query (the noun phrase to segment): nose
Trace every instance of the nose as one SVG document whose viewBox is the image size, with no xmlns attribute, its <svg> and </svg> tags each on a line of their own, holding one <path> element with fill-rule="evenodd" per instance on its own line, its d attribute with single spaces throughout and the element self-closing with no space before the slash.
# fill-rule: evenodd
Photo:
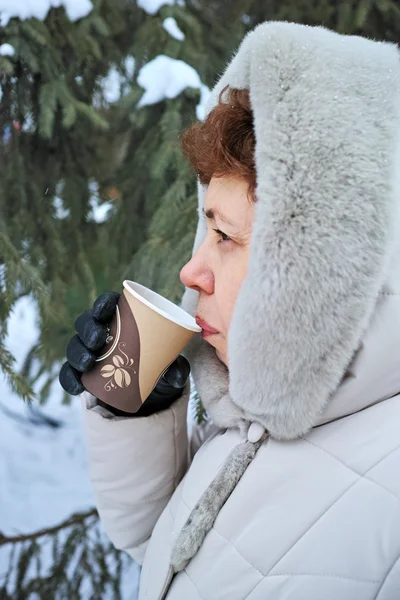
<svg viewBox="0 0 400 600">
<path fill-rule="evenodd" d="M 185 286 L 200 292 L 202 291 L 208 294 L 212 294 L 214 291 L 214 275 L 211 267 L 208 263 L 204 250 L 200 247 L 190 260 L 182 269 L 180 273 L 180 279 Z"/>
</svg>

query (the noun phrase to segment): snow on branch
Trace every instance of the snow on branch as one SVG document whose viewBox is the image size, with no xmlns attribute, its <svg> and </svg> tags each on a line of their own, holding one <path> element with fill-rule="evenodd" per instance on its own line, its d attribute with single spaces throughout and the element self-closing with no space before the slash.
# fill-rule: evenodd
<svg viewBox="0 0 400 600">
<path fill-rule="evenodd" d="M 50 8 L 64 6 L 69 19 L 73 21 L 77 20 L 86 16 L 93 8 L 91 0 L 18 0 L 2 0 L 0 14 L 0 26 L 6 26 L 11 18 L 17 17 L 21 20 L 36 18 L 40 20 L 44 20 L 49 12 Z"/>
<path fill-rule="evenodd" d="M 171 5 L 175 4 L 175 0 L 137 0 L 137 5 L 148 13 L 148 14 L 153 15 L 157 13 L 163 5 Z"/>
<path fill-rule="evenodd" d="M 201 94 L 201 100 L 196 110 L 198 119 L 204 118 L 204 105 L 209 94 L 209 88 L 201 82 L 200 76 L 195 69 L 183 61 L 170 58 L 164 55 L 160 55 L 142 67 L 137 80 L 139 85 L 146 90 L 138 104 L 138 108 L 148 105 L 154 104 L 165 99 L 171 99 L 177 97 L 186 87 L 196 88 L 200 90 Z"/>
<path fill-rule="evenodd" d="M 13 56 L 15 53 L 14 47 L 7 43 L 3 43 L 5 44 L 0 45 L 0 55 L 3 56 Z"/>
<path fill-rule="evenodd" d="M 163 22 L 163 27 L 171 36 L 180 41 L 182 41 L 186 38 L 184 34 L 180 29 L 175 19 L 171 17 L 167 17 Z"/>
<path fill-rule="evenodd" d="M 44 536 L 53 535 L 61 530 L 78 524 L 81 525 L 87 521 L 90 517 L 95 517 L 97 520 L 97 511 L 94 507 L 84 512 L 74 514 L 55 526 L 45 528 L 26 534 L 19 534 L 10 536 L 4 535 L 0 530 L 0 546 L 7 544 L 13 544 L 21 542 L 31 541 Z"/>
</svg>

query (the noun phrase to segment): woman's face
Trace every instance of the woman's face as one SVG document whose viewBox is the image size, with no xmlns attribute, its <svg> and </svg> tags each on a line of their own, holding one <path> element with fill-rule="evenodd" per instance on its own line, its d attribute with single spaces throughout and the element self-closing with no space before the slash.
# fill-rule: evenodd
<svg viewBox="0 0 400 600">
<path fill-rule="evenodd" d="M 254 210 L 254 203 L 248 193 L 248 183 L 231 177 L 214 178 L 210 182 L 205 199 L 204 211 L 206 216 L 207 234 L 204 241 L 192 258 L 183 268 L 180 275 L 182 284 L 199 292 L 199 301 L 196 314 L 196 320 L 203 330 L 202 335 L 216 350 L 218 358 L 228 366 L 227 346 L 228 332 L 236 300 L 242 283 L 246 275 Z"/>
</svg>

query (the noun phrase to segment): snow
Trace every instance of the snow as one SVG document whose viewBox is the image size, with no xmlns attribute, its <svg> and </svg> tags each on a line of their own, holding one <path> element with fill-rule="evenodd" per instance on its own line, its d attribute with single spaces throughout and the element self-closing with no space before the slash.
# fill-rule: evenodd
<svg viewBox="0 0 400 600">
<path fill-rule="evenodd" d="M 0 45 L 0 55 L 3 56 L 13 56 L 15 53 L 13 46 L 7 43 L 3 43 L 5 44 Z"/>
<path fill-rule="evenodd" d="M 156 14 L 163 5 L 171 5 L 175 4 L 175 0 L 137 0 L 137 5 L 148 13 L 148 14 L 152 15 Z"/>
<path fill-rule="evenodd" d="M 27 533 L 62 522 L 73 513 L 83 511 L 93 507 L 95 502 L 89 479 L 82 425 L 82 406 L 79 398 L 72 398 L 71 406 L 61 405 L 62 391 L 56 377 L 48 402 L 40 409 L 47 415 L 62 422 L 62 426 L 57 429 L 35 425 L 29 419 L 29 410 L 22 400 L 14 394 L 0 372 L 2 391 L 0 399 L 0 478 L 2 492 L 0 496 L 0 531 L 11 536 L 19 532 Z M 38 314 L 35 302 L 29 297 L 23 297 L 17 302 L 10 318 L 6 344 L 17 360 L 16 369 L 21 365 L 27 351 L 38 338 Z M 133 563 L 123 576 L 123 599 L 132 600 L 136 597 L 138 567 Z M 0 548 L 0 578 L 6 572 L 9 546 Z M 51 555 L 45 556 L 44 569 L 49 566 Z"/>
<path fill-rule="evenodd" d="M 90 199 L 90 205 L 92 206 L 92 210 L 90 216 L 90 220 L 91 220 L 97 223 L 103 223 L 108 219 L 110 211 L 112 210 L 113 206 L 112 202 L 108 201 L 109 202 L 103 202 L 102 204 L 98 204 L 98 201 L 94 199 Z"/>
<path fill-rule="evenodd" d="M 0 403 L 0 438 L 0 478 L 2 489 L 8 492 L 0 494 L 0 531 L 10 534 L 18 532 L 28 532 L 60 522 L 73 511 L 82 511 L 94 505 L 94 501 L 88 478 L 85 450 L 81 427 L 81 408 L 78 400 L 74 399 L 70 407 L 60 404 L 61 390 L 57 380 L 54 384 L 48 402 L 43 409 L 45 413 L 63 422 L 64 426 L 58 429 L 34 426 L 30 423 L 27 407 L 21 399 L 12 392 L 1 374 L 2 383 L 2 393 Z M 23 297 L 16 304 L 9 323 L 6 345 L 17 360 L 15 370 L 20 367 L 27 351 L 38 338 L 39 334 L 37 323 L 38 318 L 36 305 L 30 297 Z M 23 423 L 9 417 L 7 411 L 11 411 L 20 417 Z"/>
<path fill-rule="evenodd" d="M 70 214 L 70 210 L 64 206 L 64 202 L 62 198 L 63 191 L 64 187 L 64 181 L 59 181 L 56 186 L 56 191 L 55 195 L 53 199 L 53 206 L 55 213 L 55 218 L 62 220 L 66 219 Z M 47 189 L 45 193 L 46 196 Z"/>
<path fill-rule="evenodd" d="M 125 60 L 125 68 L 126 74 L 128 78 L 132 78 L 134 74 L 135 70 L 135 67 L 136 63 L 134 57 L 130 56 L 128 56 Z"/>
<path fill-rule="evenodd" d="M 70 214 L 70 210 L 64 207 L 63 199 L 57 196 L 55 196 L 53 200 L 53 206 L 55 210 L 55 217 L 60 220 L 63 220 L 67 218 Z"/>
<path fill-rule="evenodd" d="M 112 201 L 101 202 L 100 199 L 98 185 L 96 181 L 91 181 L 89 184 L 90 198 L 89 203 L 91 207 L 91 210 L 89 214 L 88 219 L 97 223 L 102 223 L 106 221 L 110 215 L 110 213 L 114 206 Z"/>
<path fill-rule="evenodd" d="M 171 17 L 167 17 L 163 22 L 163 27 L 171 36 L 180 41 L 184 40 L 185 39 L 185 35 L 183 33 L 180 29 L 175 19 Z"/>
<path fill-rule="evenodd" d="M 196 109 L 197 116 L 200 120 L 204 118 L 205 103 L 209 95 L 209 88 L 201 82 L 199 75 L 195 69 L 183 61 L 171 58 L 164 55 L 160 55 L 148 63 L 140 70 L 137 81 L 139 85 L 146 90 L 138 104 L 138 108 L 148 105 L 154 104 L 165 99 L 171 99 L 177 97 L 184 89 L 188 87 L 200 89 L 201 95 L 201 99 L 199 104 Z"/>
<path fill-rule="evenodd" d="M 84 17 L 92 11 L 93 7 L 91 0 L 0 0 L 0 25 L 6 26 L 11 18 L 16 17 L 22 20 L 33 18 L 41 20 L 45 19 L 50 8 L 55 7 L 64 6 L 70 20 L 74 21 Z"/>
<path fill-rule="evenodd" d="M 32 133 L 35 131 L 36 127 L 35 121 L 32 112 L 28 112 L 24 115 L 24 119 L 23 124 L 21 129 L 23 132 L 27 132 Z"/>
<path fill-rule="evenodd" d="M 124 93 L 129 91 L 131 85 L 129 80 L 133 77 L 135 69 L 135 60 L 132 56 L 128 56 L 125 60 L 124 64 L 125 76 L 114 66 L 111 67 L 107 75 L 102 79 L 100 83 L 104 99 L 109 103 L 113 103 L 118 101 Z"/>
<path fill-rule="evenodd" d="M 88 215 L 88 220 L 97 223 L 104 223 L 109 217 L 114 205 L 112 201 L 101 202 L 99 192 L 98 183 L 93 180 L 89 182 L 89 192 L 90 196 L 89 203 L 91 209 Z M 70 209 L 64 206 L 63 194 L 64 182 L 60 181 L 56 187 L 55 194 L 52 201 L 53 205 L 54 215 L 56 219 L 63 220 L 70 216 Z M 46 189 L 45 196 L 47 191 Z"/>
<path fill-rule="evenodd" d="M 117 102 L 120 98 L 121 94 L 121 78 L 120 74 L 115 67 L 111 67 L 106 77 L 102 81 L 102 85 L 103 93 L 105 100 L 109 103 Z"/>
</svg>

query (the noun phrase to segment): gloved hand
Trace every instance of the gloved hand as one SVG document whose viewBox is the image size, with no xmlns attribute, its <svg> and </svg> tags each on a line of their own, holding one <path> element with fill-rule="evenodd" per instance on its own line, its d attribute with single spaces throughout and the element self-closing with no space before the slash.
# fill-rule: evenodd
<svg viewBox="0 0 400 600">
<path fill-rule="evenodd" d="M 81 374 L 90 370 L 95 364 L 96 354 L 104 345 L 109 331 L 108 326 L 114 316 L 120 295 L 118 292 L 105 292 L 96 299 L 91 310 L 87 310 L 76 319 L 75 324 L 76 335 L 72 337 L 67 346 L 66 351 L 67 362 L 64 363 L 60 371 L 59 380 L 62 388 L 72 395 L 81 394 L 85 389 L 81 381 Z M 169 407 L 175 399 L 180 397 L 189 377 L 190 369 L 189 363 L 183 356 L 179 356 L 170 366 L 158 382 L 155 388 L 139 410 L 133 414 L 124 412 L 110 406 L 98 399 L 98 404 L 105 407 L 116 415 L 136 417 L 137 416 L 146 416 Z"/>
</svg>

